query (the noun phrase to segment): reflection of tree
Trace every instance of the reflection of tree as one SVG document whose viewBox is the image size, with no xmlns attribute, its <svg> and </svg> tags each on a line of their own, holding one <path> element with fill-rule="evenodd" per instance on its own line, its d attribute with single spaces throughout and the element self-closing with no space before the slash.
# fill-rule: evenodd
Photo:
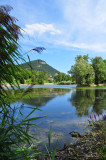
<svg viewBox="0 0 106 160">
<path fill-rule="evenodd" d="M 97 89 L 99 90 L 95 90 L 95 99 L 93 107 L 93 111 L 97 113 L 100 113 L 101 114 L 103 109 L 106 109 L 106 90 L 101 90 Z"/>
<path fill-rule="evenodd" d="M 79 116 L 80 114 L 80 116 L 84 114 L 84 115 L 88 115 L 88 111 L 91 106 L 93 107 L 93 111 L 97 113 L 102 113 L 102 110 L 106 108 L 105 106 L 106 102 L 106 90 L 94 89 L 91 90 L 91 89 L 87 90 L 77 90 L 74 92 L 73 92 L 71 97 L 70 100 L 72 104 L 72 105 L 76 107 L 76 111 Z"/>
<path fill-rule="evenodd" d="M 30 94 L 30 95 L 31 96 L 27 95 L 28 96 L 22 99 L 23 103 L 26 103 L 30 105 L 37 106 L 44 106 L 47 102 L 51 100 L 55 97 L 59 95 L 63 95 L 71 90 L 67 89 L 57 89 L 49 88 L 51 89 L 45 88 L 35 88 L 37 89 L 33 89 Z"/>
<path fill-rule="evenodd" d="M 22 102 L 28 104 L 28 105 L 37 106 L 38 107 L 43 106 L 49 101 L 53 99 L 55 97 L 34 97 L 36 98 L 32 98 L 22 99 Z"/>
<path fill-rule="evenodd" d="M 13 98 L 13 102 L 17 101 L 15 100 L 22 101 L 24 103 L 35 106 L 43 106 L 49 101 L 55 97 L 59 95 L 63 95 L 71 91 L 68 89 L 60 89 L 54 88 L 56 89 L 50 88 L 35 88 L 33 89 L 25 95 L 23 96 L 22 96 L 25 91 L 25 90 L 22 89 L 21 91 L 15 91 L 15 94 L 13 90 L 11 90 L 11 94 L 10 95 L 12 94 Z M 21 99 L 19 98 L 22 97 Z"/>
</svg>

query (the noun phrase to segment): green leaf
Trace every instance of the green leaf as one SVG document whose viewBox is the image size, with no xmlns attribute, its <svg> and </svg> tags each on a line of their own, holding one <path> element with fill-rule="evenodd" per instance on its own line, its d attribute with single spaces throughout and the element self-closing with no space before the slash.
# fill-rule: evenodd
<svg viewBox="0 0 106 160">
<path fill-rule="evenodd" d="M 22 121 L 22 123 L 25 122 L 27 122 L 35 120 L 46 117 L 46 116 L 42 117 L 38 117 L 32 118 L 25 120 Z"/>
</svg>

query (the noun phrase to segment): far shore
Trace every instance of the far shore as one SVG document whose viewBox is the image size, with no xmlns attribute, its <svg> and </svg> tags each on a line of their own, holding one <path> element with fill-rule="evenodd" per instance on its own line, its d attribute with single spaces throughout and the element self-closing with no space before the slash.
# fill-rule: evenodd
<svg viewBox="0 0 106 160">
<path fill-rule="evenodd" d="M 11 87 L 11 85 L 9 84 L 3 84 L 2 87 Z M 53 85 L 55 83 L 43 83 L 45 84 L 40 84 L 43 85 Z M 32 85 L 32 84 L 19 84 L 19 86 L 21 86 Z M 41 85 L 39 84 L 33 84 L 35 85 Z M 17 85 L 17 84 L 16 83 L 16 85 Z M 14 84 L 14 86 L 15 86 L 15 85 Z"/>
<path fill-rule="evenodd" d="M 98 87 L 105 87 L 106 85 L 106 84 L 101 84 L 95 85 L 97 84 L 93 84 L 89 85 L 76 85 L 77 86 L 75 87 L 82 88 L 87 88 L 85 87 L 90 88 L 92 88 L 95 87 L 93 88 Z M 55 83 L 45 83 L 43 84 L 33 84 L 34 85 L 59 85 Z M 9 84 L 2 84 L 3 89 L 5 86 L 7 88 L 12 86 Z M 29 85 L 27 86 L 32 85 L 32 84 L 19 84 L 19 86 L 26 86 Z M 69 84 L 71 85 L 75 85 L 75 84 Z M 17 84 L 13 85 L 16 86 L 17 86 Z"/>
<path fill-rule="evenodd" d="M 102 86 L 106 86 L 106 84 L 91 84 L 89 85 L 77 85 L 77 87 L 97 87 L 100 86 L 98 87 Z"/>
</svg>

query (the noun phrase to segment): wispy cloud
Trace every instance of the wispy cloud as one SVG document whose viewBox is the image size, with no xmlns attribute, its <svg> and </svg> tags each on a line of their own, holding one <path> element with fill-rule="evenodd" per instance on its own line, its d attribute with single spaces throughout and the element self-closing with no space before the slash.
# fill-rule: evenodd
<svg viewBox="0 0 106 160">
<path fill-rule="evenodd" d="M 61 4 L 60 2 L 60 7 L 61 7 L 64 18 L 67 20 L 67 24 L 71 24 L 68 26 L 71 27 L 70 30 L 73 29 L 72 31 L 77 29 L 84 32 L 85 31 L 93 32 L 98 31 L 99 33 L 102 32 L 106 32 L 106 1 L 104 0 L 87 0 L 85 1 L 81 0 L 77 1 L 71 0 L 64 1 L 66 0 L 62 0 Z M 102 29 L 104 28 L 105 30 Z"/>
<path fill-rule="evenodd" d="M 25 26 L 26 27 L 22 29 L 26 32 L 22 32 L 31 36 L 32 36 L 36 33 L 41 34 L 48 32 L 49 33 L 52 35 L 62 34 L 61 33 L 61 31 L 55 28 L 53 24 L 39 23 L 41 24 L 37 23 L 36 24 L 32 24 L 30 25 L 26 24 Z"/>
<path fill-rule="evenodd" d="M 94 44 L 80 43 L 73 43 L 65 41 L 56 41 L 56 45 L 57 44 L 70 47 L 82 49 L 90 50 L 98 52 L 106 52 L 106 43 L 103 44 L 99 43 L 101 44 L 98 43 Z"/>
<path fill-rule="evenodd" d="M 106 52 L 106 1 L 104 0 L 93 0 L 95 1 L 89 0 L 84 1 L 82 0 L 77 0 L 79 1 L 71 0 L 59 0 L 58 6 L 60 7 L 61 11 L 66 22 L 64 25 L 64 41 L 60 41 L 59 43 L 66 46 L 74 47 L 82 49 L 87 49 L 98 52 Z"/>
</svg>

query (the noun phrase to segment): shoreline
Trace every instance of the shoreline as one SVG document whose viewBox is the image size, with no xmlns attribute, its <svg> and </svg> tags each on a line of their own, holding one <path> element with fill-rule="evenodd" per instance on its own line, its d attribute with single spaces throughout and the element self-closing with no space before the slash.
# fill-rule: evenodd
<svg viewBox="0 0 106 160">
<path fill-rule="evenodd" d="M 3 84 L 2 87 L 11 87 L 11 85 L 9 84 Z M 19 86 L 22 86 L 31 85 L 33 84 L 19 84 Z M 42 85 L 53 85 L 53 83 L 44 83 L 46 84 L 41 84 Z M 16 85 L 12 85 L 14 86 L 18 86 L 17 83 Z M 37 84 L 37 85 L 41 85 L 39 84 Z M 34 83 L 34 85 L 35 85 L 35 84 Z"/>
<path fill-rule="evenodd" d="M 98 85 L 94 84 L 90 84 L 92 85 L 77 85 L 77 87 L 97 87 L 106 86 L 106 84 L 96 84 Z"/>
<path fill-rule="evenodd" d="M 91 87 L 91 89 L 95 88 L 99 88 L 106 87 L 106 84 L 102 84 L 94 85 L 96 84 L 90 85 L 83 85 L 69 84 L 72 85 L 76 85 L 76 89 L 90 89 Z M 17 86 L 17 84 L 13 84 L 12 86 L 14 87 L 18 87 L 18 86 L 19 85 L 19 87 L 23 86 L 37 85 L 43 85 L 41 86 L 45 85 L 43 86 L 50 85 L 58 85 L 60 84 L 49 83 L 45 83 L 43 84 L 18 84 Z M 2 87 L 5 88 L 11 87 L 11 86 L 10 84 L 2 84 Z M 63 86 L 65 86 L 64 84 Z"/>
</svg>

